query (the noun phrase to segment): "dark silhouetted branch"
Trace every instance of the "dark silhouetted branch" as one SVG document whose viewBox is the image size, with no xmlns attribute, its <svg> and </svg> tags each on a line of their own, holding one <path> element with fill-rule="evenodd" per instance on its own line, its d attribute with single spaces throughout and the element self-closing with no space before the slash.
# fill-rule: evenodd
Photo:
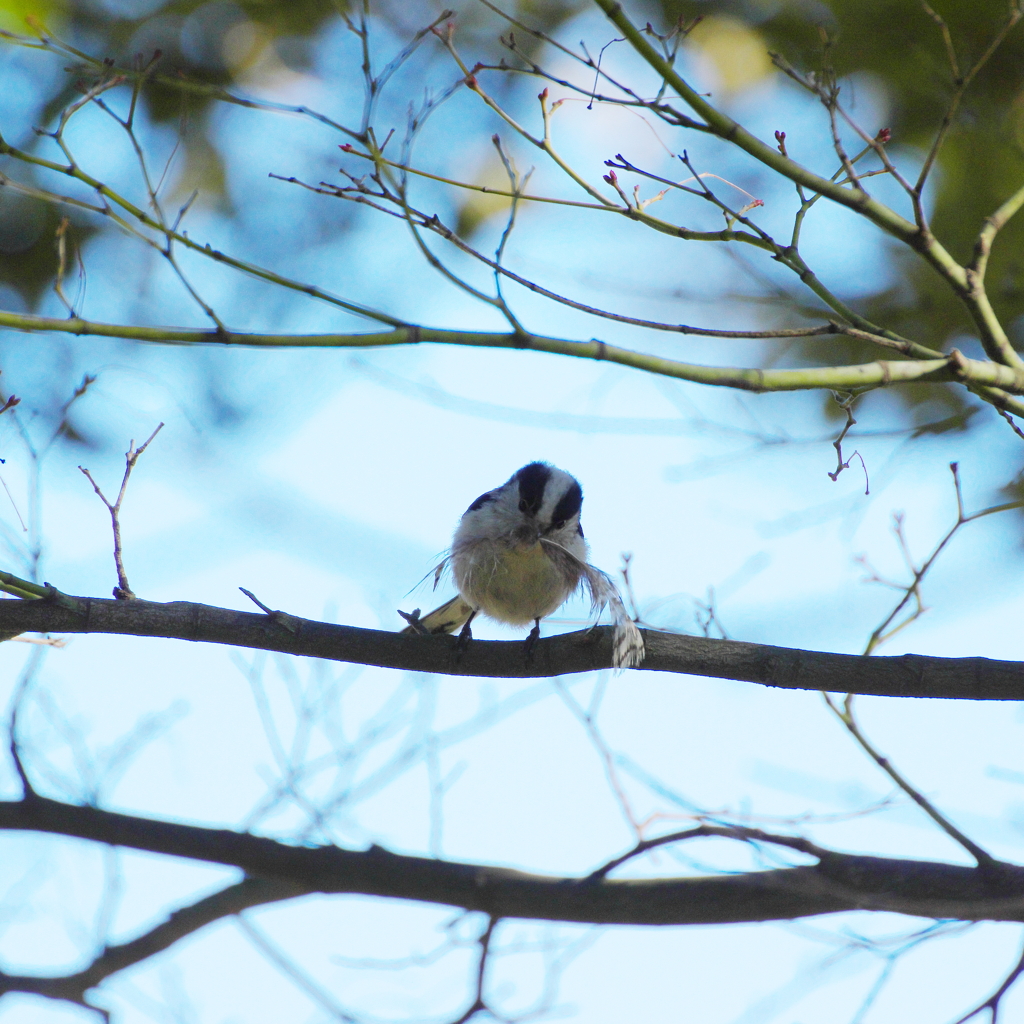
<svg viewBox="0 0 1024 1024">
<path fill-rule="evenodd" d="M 117 972 L 141 962 L 158 953 L 210 923 L 248 908 L 299 896 L 308 891 L 286 881 L 248 878 L 170 914 L 167 919 L 136 939 L 118 945 L 108 946 L 84 969 L 69 975 L 46 977 L 0 973 L 0 995 L 17 991 L 68 1001 L 96 1010 L 86 997 L 86 992 Z"/>
<path fill-rule="evenodd" d="M 983 869 L 943 863 L 841 854 L 815 847 L 816 865 L 716 876 L 619 880 L 545 876 L 506 868 L 395 854 L 374 845 L 362 852 L 330 846 L 295 846 L 251 834 L 148 819 L 38 797 L 31 801 L 0 802 L 0 830 L 45 832 L 241 868 L 249 876 L 287 883 L 300 892 L 353 893 L 441 904 L 485 913 L 493 917 L 605 924 L 675 925 L 766 921 L 860 909 L 948 919 L 1024 921 L 1024 868 L 998 862 Z M 735 829 L 728 837 L 747 842 L 756 830 Z M 270 890 L 276 899 L 287 898 L 287 890 Z M 794 836 L 792 846 L 804 845 Z"/>
<path fill-rule="evenodd" d="M 612 629 L 603 626 L 538 641 L 529 664 L 522 657 L 522 642 L 474 641 L 458 658 L 453 637 L 424 636 L 330 624 L 277 612 L 270 616 L 187 602 L 161 603 L 74 597 L 36 586 L 49 596 L 41 599 L 0 601 L 0 635 L 17 632 L 94 633 L 159 637 L 213 643 L 390 668 L 463 676 L 513 678 L 546 677 L 611 668 Z M 751 643 L 681 635 L 645 629 L 647 655 L 640 669 L 747 681 L 775 687 L 885 696 L 986 700 L 1024 700 L 1024 663 L 992 660 L 980 657 L 946 658 L 917 655 L 871 657 L 802 650 Z M 0 573 L 0 588 L 31 593 L 30 584 Z"/>
</svg>

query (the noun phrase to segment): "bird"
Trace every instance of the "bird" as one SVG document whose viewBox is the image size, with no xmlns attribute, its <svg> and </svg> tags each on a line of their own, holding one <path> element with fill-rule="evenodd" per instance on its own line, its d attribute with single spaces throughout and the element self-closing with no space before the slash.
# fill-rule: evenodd
<svg viewBox="0 0 1024 1024">
<path fill-rule="evenodd" d="M 594 615 L 607 607 L 613 617 L 613 666 L 620 669 L 640 665 L 644 655 L 643 636 L 627 612 L 614 582 L 608 575 L 588 562 L 589 550 L 580 522 L 583 493 L 580 483 L 571 474 L 543 461 L 532 462 L 519 469 L 502 485 L 480 495 L 468 506 L 455 531 L 451 547 L 433 572 L 435 588 L 446 571 L 451 573 L 459 594 L 422 618 L 417 613 L 399 613 L 410 623 L 402 632 L 428 634 L 453 633 L 461 628 L 459 643 L 463 649 L 472 637 L 471 624 L 478 613 L 513 626 L 533 625 L 526 641 L 528 657 L 540 633 L 540 621 L 557 609 L 577 590 L 589 591 Z"/>
</svg>

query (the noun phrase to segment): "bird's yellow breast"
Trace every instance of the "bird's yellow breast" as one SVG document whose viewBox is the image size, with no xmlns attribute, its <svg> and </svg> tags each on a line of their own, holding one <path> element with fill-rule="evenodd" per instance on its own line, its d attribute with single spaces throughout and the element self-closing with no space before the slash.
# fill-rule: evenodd
<svg viewBox="0 0 1024 1024">
<path fill-rule="evenodd" d="M 567 585 L 564 577 L 539 542 L 529 546 L 506 547 L 495 545 L 480 546 L 456 578 L 461 593 L 467 601 L 493 619 L 515 625 L 524 625 L 550 614 L 566 600 L 573 588 Z"/>
</svg>

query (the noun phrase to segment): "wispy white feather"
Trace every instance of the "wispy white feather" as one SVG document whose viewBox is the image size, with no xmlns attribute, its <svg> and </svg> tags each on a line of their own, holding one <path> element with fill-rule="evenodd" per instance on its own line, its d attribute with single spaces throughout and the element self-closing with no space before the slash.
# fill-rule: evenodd
<svg viewBox="0 0 1024 1024">
<path fill-rule="evenodd" d="M 629 614 L 613 579 L 606 573 L 594 566 L 577 558 L 565 548 L 549 540 L 541 540 L 542 545 L 548 548 L 556 549 L 575 563 L 581 572 L 580 585 L 588 590 L 591 600 L 591 614 L 596 617 L 607 608 L 612 618 L 613 628 L 612 666 L 617 669 L 636 667 L 642 663 L 646 651 L 642 634 Z"/>
</svg>

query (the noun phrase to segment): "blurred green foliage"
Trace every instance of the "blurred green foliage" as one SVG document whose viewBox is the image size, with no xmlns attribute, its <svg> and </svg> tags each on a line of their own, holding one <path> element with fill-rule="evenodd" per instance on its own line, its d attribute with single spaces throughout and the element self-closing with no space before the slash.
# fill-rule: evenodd
<svg viewBox="0 0 1024 1024">
<path fill-rule="evenodd" d="M 921 0 L 707 0 L 663 0 L 664 24 L 721 18 L 740 22 L 800 71 L 820 73 L 830 67 L 841 80 L 867 78 L 884 95 L 889 113 L 886 125 L 862 125 L 871 135 L 884 126 L 891 130 L 890 154 L 911 181 L 941 127 L 955 89 L 955 75 L 940 25 Z M 958 261 L 968 261 L 983 220 L 1024 183 L 1024 19 L 1016 25 L 973 80 L 955 116 L 926 191 L 933 232 Z M 982 357 L 968 314 L 944 282 L 915 255 L 895 243 L 890 247 L 900 284 L 856 300 L 857 310 L 874 322 L 936 349 L 956 346 Z M 929 7 L 946 23 L 960 76 L 972 69 L 1006 21 L 1011 7 L 1007 0 L 930 0 Z M 990 299 L 1018 348 L 1024 347 L 1024 215 L 1005 226 L 993 250 L 987 276 Z M 788 355 L 801 361 L 853 363 L 877 358 L 877 350 L 848 339 L 834 338 L 824 347 L 819 341 L 791 349 Z M 968 400 L 961 389 L 906 388 L 898 394 L 911 405 L 940 399 L 952 413 Z M 846 84 L 839 101 L 849 105 L 851 86 Z"/>
<path fill-rule="evenodd" d="M 312 56 L 309 44 L 340 9 L 332 0 L 292 0 L 288 2 L 176 0 L 163 4 L 137 0 L 90 0 L 70 3 L 0 0 L 0 25 L 22 34 L 39 25 L 94 56 L 108 57 L 119 66 L 144 65 L 154 60 L 160 73 L 228 88 L 259 59 L 271 60 L 297 70 L 307 67 Z M 216 138 L 211 133 L 208 115 L 214 101 L 207 95 L 186 92 L 151 82 L 142 91 L 143 108 L 152 120 L 177 126 L 180 137 L 176 191 L 186 195 L 195 188 L 224 211 L 230 207 L 225 188 L 227 178 Z M 17 291 L 28 308 L 34 309 L 53 282 L 58 268 L 54 234 L 61 217 L 41 202 L 8 197 L 0 206 L 0 281 Z M 80 86 L 96 78 L 92 67 L 66 67 L 69 74 L 40 88 L 32 124 L 52 130 L 60 111 L 81 94 Z M 17 178 L 30 185 L 38 179 L 28 167 L 17 167 Z M 31 150 L 38 148 L 38 139 L 9 140 Z"/>
<path fill-rule="evenodd" d="M 316 39 L 349 10 L 344 0 L 212 0 L 73 0 L 0 0 L 0 27 L 23 35 L 44 28 L 95 57 L 108 58 L 116 67 L 145 66 L 152 61 L 159 75 L 228 88 L 243 85 L 248 76 L 310 69 Z M 227 174 L 209 116 L 218 102 L 209 95 L 150 80 L 142 90 L 142 107 L 152 120 L 178 129 L 179 139 L 174 195 L 182 199 L 196 188 L 205 202 L 228 214 L 234 207 L 226 192 Z M 16 290 L 27 307 L 33 310 L 54 280 L 57 264 L 53 235 L 60 218 L 41 201 L 19 201 L 0 206 L 0 282 Z M 65 67 L 66 76 L 52 80 L 41 76 L 31 124 L 51 131 L 60 112 L 97 78 L 95 69 L 84 64 Z M 439 11 L 398 1 L 371 5 L 372 14 L 390 24 L 398 38 L 410 37 Z M 586 0 L 522 0 L 514 12 L 549 32 L 586 4 Z M 488 46 L 500 50 L 489 13 L 478 4 L 460 19 L 460 32 L 482 43 L 485 23 Z M 39 177 L 25 165 L 6 169 L 27 185 L 37 184 Z M 32 152 L 39 148 L 38 137 L 8 140 Z M 9 135 L 10 125 L 0 125 L 0 129 Z"/>
<path fill-rule="evenodd" d="M 940 128 L 954 90 L 954 75 L 939 24 L 920 0 L 662 0 L 661 25 L 705 19 L 688 45 L 717 48 L 716 59 L 733 61 L 738 89 L 764 74 L 777 74 L 763 54 L 775 50 L 801 71 L 819 71 L 827 63 L 843 81 L 867 79 L 887 98 L 888 124 L 863 126 L 872 133 L 885 126 L 891 130 L 890 151 L 899 164 L 917 166 Z M 124 65 L 136 60 L 146 63 L 159 51 L 159 73 L 230 87 L 261 65 L 302 70 L 310 65 L 316 40 L 346 9 L 328 0 L 234 0 L 155 0 L 81 0 L 71 3 L 0 0 L 0 20 L 10 27 L 28 11 L 89 52 Z M 959 108 L 933 174 L 929 197 L 935 233 L 958 260 L 966 260 L 983 221 L 1024 179 L 1024 21 L 1015 28 L 976 77 Z M 937 348 L 955 343 L 971 353 L 972 324 L 948 287 L 920 260 L 893 243 L 899 285 L 856 300 L 858 310 L 877 323 Z M 197 189 L 229 210 L 225 171 L 208 115 L 215 101 L 204 95 L 150 82 L 142 97 L 149 116 L 181 131 L 179 190 Z M 0 282 L 16 288 L 32 307 L 49 286 L 57 267 L 53 236 L 58 218 L 47 210 L 9 214 L 11 204 L 0 208 Z M 945 20 L 960 73 L 970 70 L 1007 17 L 1008 0 L 934 0 L 935 11 Z M 988 276 L 993 305 L 1012 333 L 1024 320 L 1024 218 L 1023 214 L 1006 227 L 995 245 Z M 506 7 L 513 16 L 550 34 L 587 5 L 586 0 L 521 0 Z M 786 360 L 856 362 L 875 358 L 877 353 L 853 340 L 838 337 L 786 348 Z M 499 52 L 494 22 L 481 5 L 467 3 L 459 13 L 460 45 L 477 57 Z M 371 9 L 405 37 L 440 9 L 388 0 Z M 45 126 L 75 94 L 73 75 L 48 79 L 40 89 L 34 123 Z M 929 396 L 933 419 L 937 400 L 954 425 L 965 408 L 963 389 L 903 388 L 899 395 L 912 406 Z M 636 19 L 658 21 L 656 9 L 637 7 Z M 469 210 L 479 220 L 489 213 Z"/>
<path fill-rule="evenodd" d="M 0 280 L 18 289 L 27 307 L 33 308 L 45 292 L 52 287 L 59 272 L 60 262 L 56 237 L 63 215 L 55 206 L 0 190 Z M 64 286 L 70 302 L 74 302 L 79 271 L 78 254 L 84 242 L 98 229 L 79 216 L 69 220 L 65 235 Z"/>
</svg>

